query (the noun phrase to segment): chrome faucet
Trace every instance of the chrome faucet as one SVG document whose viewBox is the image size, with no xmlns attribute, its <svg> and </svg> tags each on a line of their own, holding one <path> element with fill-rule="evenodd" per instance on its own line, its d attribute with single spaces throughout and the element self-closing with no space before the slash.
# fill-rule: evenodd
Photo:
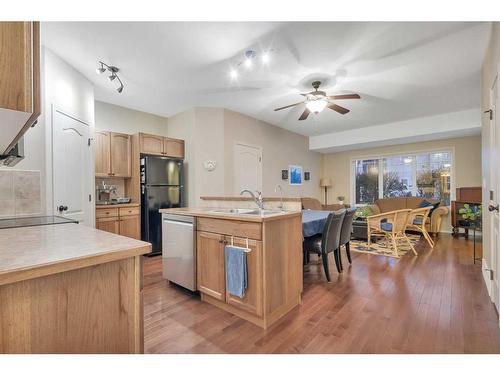
<svg viewBox="0 0 500 375">
<path fill-rule="evenodd" d="M 263 200 L 262 193 L 256 190 L 257 196 L 251 191 L 247 189 L 245 189 L 241 191 L 240 194 L 241 195 L 246 192 L 250 194 L 261 211 L 262 209 L 263 211 Z"/>
<path fill-rule="evenodd" d="M 280 192 L 280 204 L 279 209 L 280 207 L 281 211 L 284 211 L 283 197 L 283 193 L 281 185 L 277 185 L 275 189 L 275 192 Z"/>
</svg>

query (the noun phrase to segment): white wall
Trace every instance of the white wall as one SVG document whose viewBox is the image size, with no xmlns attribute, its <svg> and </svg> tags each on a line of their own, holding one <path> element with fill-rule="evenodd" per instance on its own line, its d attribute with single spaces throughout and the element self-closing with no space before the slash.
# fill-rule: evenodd
<svg viewBox="0 0 500 375">
<path fill-rule="evenodd" d="M 60 57 L 47 48 L 42 47 L 42 104 L 42 114 L 39 121 L 42 122 L 45 129 L 45 183 L 46 213 L 50 215 L 54 213 L 52 190 L 52 108 L 57 108 L 90 125 L 92 132 L 94 125 L 94 88 L 92 83 L 85 77 Z M 88 172 L 93 175 L 93 169 L 94 163 L 92 158 L 91 166 L 92 170 Z"/>
<path fill-rule="evenodd" d="M 52 123 L 51 117 L 52 113 L 52 105 L 67 112 L 84 121 L 93 124 L 94 120 L 94 92 L 92 83 L 58 56 L 48 49 L 42 46 L 41 53 L 41 80 L 42 94 L 41 114 L 35 127 L 28 130 L 24 137 L 25 141 L 25 159 L 21 161 L 15 166 L 14 170 L 27 170 L 40 171 L 41 214 L 53 214 L 52 201 Z"/>
<path fill-rule="evenodd" d="M 271 125 L 242 114 L 220 108 L 211 108 L 197 107 L 168 118 L 167 135 L 172 137 L 184 139 L 186 150 L 185 160 L 189 206 L 195 206 L 200 204 L 199 196 L 233 196 L 233 148 L 236 141 L 260 146 L 263 150 L 263 194 L 268 197 L 278 195 L 274 192 L 275 186 L 281 183 L 284 195 L 293 197 L 304 196 L 320 197 L 319 179 L 321 172 L 322 158 L 321 154 L 308 150 L 308 141 L 305 137 Z M 281 180 L 281 170 L 288 168 L 289 164 L 298 164 L 311 173 L 311 181 L 304 181 L 303 186 L 290 186 L 287 181 Z M 207 160 L 215 160 L 217 164 L 216 170 L 209 172 L 204 169 L 203 164 Z"/>
<path fill-rule="evenodd" d="M 167 122 L 167 118 L 111 104 L 99 101 L 95 101 L 95 128 L 101 130 L 105 130 L 130 134 L 141 132 L 160 135 L 166 135 Z"/>
</svg>

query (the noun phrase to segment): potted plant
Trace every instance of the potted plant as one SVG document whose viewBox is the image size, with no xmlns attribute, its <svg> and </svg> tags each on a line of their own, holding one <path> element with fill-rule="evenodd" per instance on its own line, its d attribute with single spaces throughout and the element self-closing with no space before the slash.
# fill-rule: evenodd
<svg viewBox="0 0 500 375">
<path fill-rule="evenodd" d="M 345 197 L 343 196 L 339 196 L 337 197 L 338 203 L 338 204 L 343 205 L 344 203 Z"/>
<path fill-rule="evenodd" d="M 355 220 L 361 220 L 359 221 L 366 220 L 366 216 L 367 217 L 373 214 L 373 213 L 370 207 L 368 206 L 362 206 L 357 209 L 355 213 Z"/>
<path fill-rule="evenodd" d="M 462 226 L 471 226 L 471 224 L 476 226 L 480 226 L 480 222 L 482 214 L 482 205 L 474 205 L 464 204 L 465 205 L 461 208 L 457 211 L 462 215 L 463 220 L 459 220 L 459 224 Z"/>
</svg>

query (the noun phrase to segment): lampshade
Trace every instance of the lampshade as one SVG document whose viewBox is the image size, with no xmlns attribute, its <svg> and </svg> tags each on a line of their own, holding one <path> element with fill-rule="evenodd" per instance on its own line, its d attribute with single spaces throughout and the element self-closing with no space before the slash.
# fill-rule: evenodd
<svg viewBox="0 0 500 375">
<path fill-rule="evenodd" d="M 310 111 L 314 113 L 318 113 L 320 112 L 327 106 L 328 102 L 324 99 L 316 99 L 314 100 L 310 100 L 306 102 L 306 106 Z"/>
<path fill-rule="evenodd" d="M 332 186 L 332 182 L 330 178 L 321 178 L 320 181 L 320 187 L 330 187 Z"/>
</svg>

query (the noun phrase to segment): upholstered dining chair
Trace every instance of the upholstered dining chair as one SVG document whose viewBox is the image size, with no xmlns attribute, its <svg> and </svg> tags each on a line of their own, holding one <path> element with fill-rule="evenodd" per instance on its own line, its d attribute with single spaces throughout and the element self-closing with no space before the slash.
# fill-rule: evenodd
<svg viewBox="0 0 500 375">
<path fill-rule="evenodd" d="M 401 209 L 367 217 L 367 227 L 368 247 L 371 247 L 371 236 L 376 235 L 382 235 L 386 237 L 387 241 L 387 245 L 388 249 L 392 244 L 392 249 L 395 257 L 399 258 L 398 241 L 405 240 L 408 244 L 415 255 L 418 255 L 415 249 L 411 243 L 405 232 L 408 224 L 409 216 L 412 210 L 410 209 Z"/>
<path fill-rule="evenodd" d="M 328 254 L 333 252 L 336 266 L 338 272 L 341 273 L 340 262 L 340 256 L 339 251 L 340 237 L 342 225 L 346 211 L 345 209 L 340 209 L 342 210 L 335 211 L 329 214 L 325 225 L 321 237 L 313 237 L 305 239 L 304 248 L 306 252 L 313 252 L 321 256 L 324 270 L 328 282 L 332 281 L 331 280 L 328 263 Z"/>
<path fill-rule="evenodd" d="M 339 250 L 339 259 L 340 269 L 343 269 L 341 253 L 340 247 L 345 246 L 346 253 L 348 261 L 350 264 L 352 263 L 350 251 L 350 242 L 352 231 L 352 227 L 354 216 L 356 211 L 356 207 L 347 209 L 343 220 L 340 237 Z"/>
<path fill-rule="evenodd" d="M 411 211 L 408 219 L 407 230 L 415 231 L 421 233 L 432 249 L 434 246 L 434 242 L 427 230 L 426 225 L 432 206 L 427 207 L 419 208 Z"/>
</svg>

